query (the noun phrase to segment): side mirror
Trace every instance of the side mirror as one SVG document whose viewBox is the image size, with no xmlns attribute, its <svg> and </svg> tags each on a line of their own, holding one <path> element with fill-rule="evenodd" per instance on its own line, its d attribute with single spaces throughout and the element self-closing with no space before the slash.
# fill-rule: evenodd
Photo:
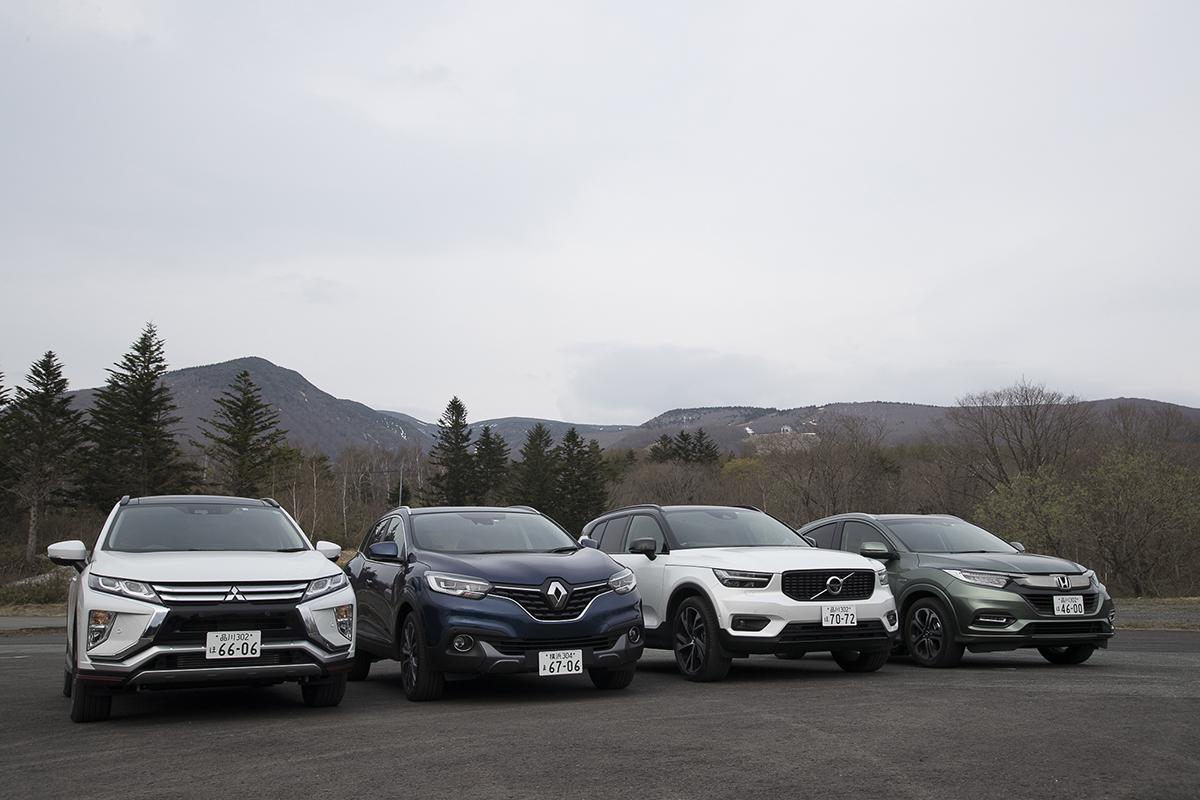
<svg viewBox="0 0 1200 800">
<path fill-rule="evenodd" d="M 1017 541 L 1013 541 L 1009 543 L 1013 547 L 1019 552 L 1025 552 L 1026 550 L 1025 546 L 1021 542 Z"/>
<path fill-rule="evenodd" d="M 579 540 L 579 544 L 583 547 L 587 548 L 598 549 L 600 543 L 588 536 L 582 536 Z"/>
<path fill-rule="evenodd" d="M 329 541 L 318 541 L 315 545 L 315 549 L 329 560 L 336 562 L 343 552 L 341 546 Z"/>
<path fill-rule="evenodd" d="M 79 540 L 70 540 L 51 544 L 47 549 L 47 555 L 52 562 L 61 566 L 70 566 L 81 572 L 87 564 L 88 551 L 84 543 Z"/>
<path fill-rule="evenodd" d="M 641 538 L 631 542 L 628 549 L 630 553 L 640 554 L 645 555 L 648 559 L 652 560 L 656 559 L 658 546 L 656 541 L 652 538 Z"/>
<path fill-rule="evenodd" d="M 802 535 L 802 537 L 807 543 L 813 547 L 818 547 L 816 540 L 810 536 L 806 535 Z"/>
<path fill-rule="evenodd" d="M 885 561 L 896 559 L 897 555 L 885 544 L 881 542 L 864 542 L 860 548 L 859 554 L 865 557 Z"/>
<path fill-rule="evenodd" d="M 398 561 L 400 556 L 399 547 L 395 541 L 384 541 L 375 543 L 369 546 L 366 553 L 369 558 L 381 561 Z"/>
</svg>

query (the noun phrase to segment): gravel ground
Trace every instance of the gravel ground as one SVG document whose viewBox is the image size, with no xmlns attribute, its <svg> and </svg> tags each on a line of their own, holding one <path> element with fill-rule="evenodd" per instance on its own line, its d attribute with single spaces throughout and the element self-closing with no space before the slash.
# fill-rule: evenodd
<svg viewBox="0 0 1200 800">
<path fill-rule="evenodd" d="M 1200 630 L 1200 598 L 1179 598 L 1159 599 L 1131 598 L 1123 599 L 1119 598 L 1115 601 L 1117 612 L 1117 627 L 1157 629 L 1169 629 Z"/>
</svg>

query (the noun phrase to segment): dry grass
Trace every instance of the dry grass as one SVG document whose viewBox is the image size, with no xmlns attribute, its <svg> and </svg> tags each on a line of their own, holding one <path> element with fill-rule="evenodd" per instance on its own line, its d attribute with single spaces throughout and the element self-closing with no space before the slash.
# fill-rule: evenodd
<svg viewBox="0 0 1200 800">
<path fill-rule="evenodd" d="M 14 604 L 0 605 L 0 616 L 29 617 L 43 617 L 66 616 L 66 605 L 62 603 L 49 603 L 47 604 Z"/>
</svg>

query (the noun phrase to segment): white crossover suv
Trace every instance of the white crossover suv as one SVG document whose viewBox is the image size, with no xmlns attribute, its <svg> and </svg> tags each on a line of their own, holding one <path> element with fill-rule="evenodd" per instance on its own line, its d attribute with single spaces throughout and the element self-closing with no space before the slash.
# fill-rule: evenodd
<svg viewBox="0 0 1200 800">
<path fill-rule="evenodd" d="M 64 694 L 72 699 L 71 718 L 77 722 L 107 719 L 114 692 L 228 684 L 266 684 L 298 680 L 306 705 L 331 707 L 340 703 L 354 655 L 355 597 L 345 574 L 335 563 L 342 549 L 330 541 L 311 544 L 297 523 L 274 500 L 208 496 L 123 497 L 110 513 L 90 555 L 82 541 L 59 542 L 47 548 L 50 560 L 79 570 L 70 587 Z"/>
<path fill-rule="evenodd" d="M 772 653 L 782 658 L 798 658 L 811 651 L 829 651 L 840 666 L 850 672 L 876 671 L 886 662 L 898 630 L 897 612 L 883 565 L 859 555 L 815 548 L 784 523 L 757 509 L 747 507 L 639 505 L 612 512 L 585 525 L 582 543 L 599 548 L 633 571 L 642 597 L 646 647 L 673 650 L 680 672 L 691 681 L 713 681 L 726 676 L 733 658 Z"/>
</svg>

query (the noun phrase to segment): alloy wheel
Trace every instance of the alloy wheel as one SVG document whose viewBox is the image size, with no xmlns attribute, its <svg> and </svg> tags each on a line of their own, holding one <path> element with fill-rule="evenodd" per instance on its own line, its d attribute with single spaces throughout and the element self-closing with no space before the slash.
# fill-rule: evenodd
<svg viewBox="0 0 1200 800">
<path fill-rule="evenodd" d="M 695 674 L 703 668 L 707 651 L 707 632 L 703 617 L 698 609 L 689 606 L 682 609 L 677 619 L 675 649 L 684 671 L 690 674 Z"/>
<path fill-rule="evenodd" d="M 406 690 L 411 691 L 416 687 L 419 665 L 419 649 L 415 622 L 410 618 L 405 621 L 402 631 L 399 662 L 401 667 L 402 682 Z"/>
<path fill-rule="evenodd" d="M 916 610 L 911 625 L 911 646 L 916 656 L 924 661 L 934 661 L 942 650 L 944 633 L 942 622 L 939 615 L 932 609 L 927 607 L 923 607 Z"/>
</svg>

